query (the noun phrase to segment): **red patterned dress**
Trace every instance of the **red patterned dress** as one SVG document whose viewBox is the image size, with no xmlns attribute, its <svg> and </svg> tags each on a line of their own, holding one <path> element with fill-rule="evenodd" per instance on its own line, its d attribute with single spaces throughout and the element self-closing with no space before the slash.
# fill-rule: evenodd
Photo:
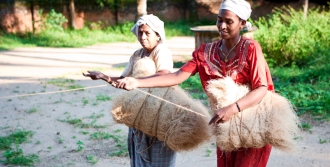
<svg viewBox="0 0 330 167">
<path fill-rule="evenodd" d="M 221 40 L 211 43 L 203 44 L 193 52 L 193 58 L 184 65 L 180 70 L 186 72 L 192 73 L 192 75 L 199 73 L 200 79 L 205 92 L 208 80 L 221 78 L 225 76 L 230 76 L 236 83 L 243 84 L 249 83 L 253 90 L 261 86 L 266 86 L 270 91 L 274 91 L 274 87 L 268 66 L 261 49 L 259 43 L 251 39 L 242 37 L 236 49 L 235 57 L 226 63 L 220 59 L 218 50 L 221 45 Z M 237 149 L 237 151 L 225 152 L 217 148 L 217 167 L 265 167 L 267 163 L 272 148 L 271 144 L 260 148 Z"/>
</svg>

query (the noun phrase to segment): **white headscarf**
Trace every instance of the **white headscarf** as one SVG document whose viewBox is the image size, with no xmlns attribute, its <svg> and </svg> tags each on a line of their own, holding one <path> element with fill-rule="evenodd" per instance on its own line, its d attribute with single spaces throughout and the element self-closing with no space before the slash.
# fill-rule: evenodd
<svg viewBox="0 0 330 167">
<path fill-rule="evenodd" d="M 145 15 L 139 18 L 136 23 L 131 29 L 131 31 L 138 39 L 138 34 L 139 26 L 146 24 L 154 31 L 158 33 L 160 36 L 160 43 L 164 43 L 166 42 L 164 26 L 164 22 L 159 19 L 158 17 L 153 15 L 154 14 L 148 14 L 150 15 Z"/>
<path fill-rule="evenodd" d="M 224 9 L 229 10 L 234 13 L 240 18 L 244 20 L 247 20 L 250 16 L 252 11 L 251 8 L 250 4 L 247 1 L 243 0 L 223 0 L 220 6 L 220 9 L 218 10 Z"/>
</svg>

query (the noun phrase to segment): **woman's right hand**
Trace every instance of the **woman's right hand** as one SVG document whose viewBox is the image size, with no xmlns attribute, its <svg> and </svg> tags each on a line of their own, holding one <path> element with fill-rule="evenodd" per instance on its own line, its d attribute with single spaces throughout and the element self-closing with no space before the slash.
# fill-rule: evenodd
<svg viewBox="0 0 330 167">
<path fill-rule="evenodd" d="M 86 77 L 89 77 L 94 80 L 103 79 L 104 79 L 105 75 L 102 73 L 98 71 L 86 71 L 89 72 L 85 74 L 85 73 L 82 74 Z"/>
<path fill-rule="evenodd" d="M 138 80 L 134 78 L 130 77 L 125 77 L 125 78 L 117 80 L 116 87 L 117 88 L 119 88 L 127 90 L 132 90 L 138 87 Z"/>
</svg>

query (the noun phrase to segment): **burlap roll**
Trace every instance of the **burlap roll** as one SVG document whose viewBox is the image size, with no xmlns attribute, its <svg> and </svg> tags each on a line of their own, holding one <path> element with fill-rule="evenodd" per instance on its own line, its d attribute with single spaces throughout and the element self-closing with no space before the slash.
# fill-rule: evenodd
<svg viewBox="0 0 330 167">
<path fill-rule="evenodd" d="M 127 91 L 122 91 L 114 97 L 111 112 L 115 121 L 140 130 L 148 135 L 157 137 L 160 141 L 164 141 L 169 147 L 175 151 L 185 151 L 193 149 L 200 145 L 202 143 L 210 139 L 211 135 L 211 131 L 208 122 L 210 120 L 210 116 L 206 108 L 198 101 L 192 99 L 179 86 L 171 86 L 173 87 L 159 88 L 147 88 L 139 89 L 161 98 L 165 100 L 160 100 L 156 98 L 137 90 Z M 144 62 L 136 62 L 134 75 L 141 77 L 140 73 L 144 73 L 147 71 L 141 72 L 137 69 L 146 68 L 145 64 L 150 64 L 145 60 L 141 59 L 137 61 L 146 61 Z M 180 105 L 181 107 L 168 103 L 167 101 Z M 185 108 L 192 110 L 193 111 L 186 110 Z"/>
<path fill-rule="evenodd" d="M 214 129 L 214 135 L 216 136 L 217 146 L 221 148 L 224 151 L 231 151 L 236 150 L 239 148 L 260 148 L 267 144 L 270 144 L 274 147 L 286 152 L 291 152 L 296 151 L 296 143 L 294 138 L 297 137 L 300 131 L 299 126 L 299 120 L 290 102 L 285 98 L 275 93 L 268 91 L 266 95 L 260 103 L 239 113 L 234 115 L 229 121 L 217 125 Z M 242 85 L 237 85 L 229 76 L 223 79 L 215 80 L 210 81 L 208 87 L 207 85 L 208 95 L 212 110 L 215 111 L 228 105 L 233 103 L 244 96 L 250 91 L 249 87 Z"/>
</svg>

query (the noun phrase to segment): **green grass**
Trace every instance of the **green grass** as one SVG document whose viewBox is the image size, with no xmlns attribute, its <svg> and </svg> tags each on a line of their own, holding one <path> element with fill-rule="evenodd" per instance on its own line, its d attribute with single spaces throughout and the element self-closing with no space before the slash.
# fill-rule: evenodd
<svg viewBox="0 0 330 167">
<path fill-rule="evenodd" d="M 296 108 L 299 115 L 303 114 L 308 113 L 314 116 L 314 118 L 319 119 L 326 120 L 330 121 L 330 93 L 329 89 L 330 81 L 330 75 L 327 74 L 330 72 L 330 65 L 324 64 L 325 65 L 313 66 L 309 66 L 304 68 L 292 67 L 280 67 L 271 69 L 272 74 L 275 80 L 274 81 L 276 91 L 282 95 L 290 100 Z"/>
<path fill-rule="evenodd" d="M 70 89 L 81 89 L 81 91 L 85 90 L 81 88 L 85 88 L 81 85 L 75 84 L 75 80 L 71 79 L 59 78 L 55 78 L 50 80 L 46 83 L 49 84 L 54 85 L 60 87 Z"/>
<path fill-rule="evenodd" d="M 114 149 L 109 155 L 112 156 L 127 156 L 128 154 L 128 148 L 126 140 L 126 137 L 125 137 L 120 134 L 121 130 L 118 129 L 113 132 L 113 134 L 111 134 L 107 132 L 94 132 L 94 133 L 90 135 L 90 139 L 95 140 L 102 140 L 107 139 L 105 140 L 112 139 L 113 139 L 116 144 L 116 145 Z"/>
<path fill-rule="evenodd" d="M 208 146 L 206 149 L 206 157 L 210 157 L 210 156 L 212 152 L 212 151 Z"/>
<path fill-rule="evenodd" d="M 112 100 L 110 96 L 102 94 L 98 94 L 96 97 L 96 100 L 99 101 L 108 101 Z"/>
<path fill-rule="evenodd" d="M 114 138 L 118 140 L 117 137 L 116 137 L 113 135 L 109 133 L 105 132 L 94 132 L 94 133 L 90 135 L 90 139 L 96 140 L 107 139 Z"/>
<path fill-rule="evenodd" d="M 21 47 L 33 47 L 37 46 L 52 47 L 81 47 L 96 44 L 118 42 L 132 42 L 137 41 L 136 37 L 130 31 L 131 27 L 135 24 L 132 22 L 126 22 L 126 23 L 118 25 L 106 27 L 102 29 L 96 29 L 92 30 L 86 27 L 82 29 L 78 30 L 74 30 L 66 29 L 67 30 L 50 29 L 44 30 L 38 33 L 32 34 L 33 33 L 19 34 L 10 34 L 0 31 L 0 50 L 7 50 L 16 48 Z M 166 38 L 170 38 L 173 36 L 182 36 L 193 35 L 189 28 L 193 25 L 186 21 L 179 21 L 177 22 L 173 22 L 165 23 Z"/>
<path fill-rule="evenodd" d="M 90 163 L 94 165 L 95 164 L 98 162 L 98 158 L 93 155 L 88 155 L 87 158 L 88 163 Z"/>
<path fill-rule="evenodd" d="M 84 143 L 83 142 L 79 140 L 77 143 L 78 149 L 77 147 L 77 151 L 82 151 L 84 148 Z"/>
<path fill-rule="evenodd" d="M 29 109 L 28 109 L 27 113 L 34 113 L 38 111 L 38 108 L 34 107 L 33 107 Z"/>
<path fill-rule="evenodd" d="M 19 148 L 15 151 L 9 150 L 5 151 L 4 155 L 6 159 L 2 161 L 1 162 L 6 165 L 10 165 L 25 166 L 33 166 L 35 162 L 40 162 L 39 156 L 35 155 L 37 154 L 24 155 L 22 149 Z"/>
<path fill-rule="evenodd" d="M 81 47 L 101 43 L 106 43 L 122 41 L 129 42 L 133 42 L 137 39 L 133 34 L 127 35 L 119 33 L 115 31 L 103 30 L 90 30 L 85 28 L 80 30 L 66 30 L 62 31 L 56 30 L 45 30 L 40 33 L 34 34 L 28 33 L 24 35 L 17 35 L 4 33 L 0 38 L 1 44 L 0 49 L 5 50 L 11 49 L 19 47 L 33 47 L 37 46 L 54 47 Z"/>
<path fill-rule="evenodd" d="M 200 81 L 199 75 L 196 74 L 196 75 L 190 77 L 185 81 L 179 85 L 180 87 L 189 92 L 190 96 L 195 99 L 206 100 L 207 100 L 207 98 L 206 94 L 205 94 Z"/>
<path fill-rule="evenodd" d="M 104 117 L 104 113 L 103 115 L 102 113 L 97 115 L 94 113 L 90 116 L 89 116 L 82 118 L 71 118 L 71 116 L 70 115 L 65 118 L 67 119 L 60 119 L 57 121 L 64 122 L 65 122 L 74 126 L 74 127 L 85 128 L 104 128 L 107 126 L 105 125 L 97 125 L 96 123 L 99 118 Z"/>
<path fill-rule="evenodd" d="M 4 137 L 0 137 L 0 150 L 3 150 L 10 149 L 13 143 L 20 144 L 24 142 L 28 141 L 28 139 L 32 137 L 34 133 L 31 131 L 18 131 Z"/>
<path fill-rule="evenodd" d="M 3 154 L 5 159 L 4 160 L 1 156 L 0 158 L 0 162 L 5 165 L 26 166 L 33 166 L 35 162 L 39 162 L 40 160 L 38 156 L 34 154 L 26 155 L 25 156 L 22 150 L 22 149 L 18 146 L 24 142 L 26 142 L 33 136 L 33 132 L 31 131 L 17 131 L 7 136 L 0 137 L 0 150 L 5 150 Z M 15 146 L 15 148 L 12 148 L 13 143 Z"/>
</svg>

